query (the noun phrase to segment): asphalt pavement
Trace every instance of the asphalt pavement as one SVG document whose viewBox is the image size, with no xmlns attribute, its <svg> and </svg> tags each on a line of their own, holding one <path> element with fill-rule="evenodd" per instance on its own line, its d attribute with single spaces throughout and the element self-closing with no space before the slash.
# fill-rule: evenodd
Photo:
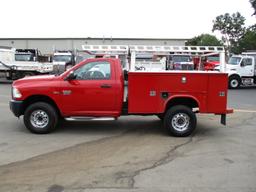
<svg viewBox="0 0 256 192">
<path fill-rule="evenodd" d="M 10 98 L 11 84 L 0 84 L 0 191 L 7 192 L 11 191 L 62 192 L 81 192 L 86 191 L 91 192 L 145 192 L 201 192 L 256 192 L 256 186 L 256 99 L 256 87 L 230 90 L 228 103 L 229 107 L 235 109 L 235 113 L 228 116 L 226 127 L 219 124 L 220 118 L 214 115 L 198 115 L 198 126 L 192 137 L 182 138 L 169 137 L 162 127 L 161 121 L 154 116 L 143 117 L 131 116 L 121 118 L 117 121 L 101 122 L 72 122 L 62 123 L 54 133 L 43 135 L 32 134 L 24 127 L 22 118 L 18 119 L 13 116 L 9 109 L 8 102 Z"/>
</svg>

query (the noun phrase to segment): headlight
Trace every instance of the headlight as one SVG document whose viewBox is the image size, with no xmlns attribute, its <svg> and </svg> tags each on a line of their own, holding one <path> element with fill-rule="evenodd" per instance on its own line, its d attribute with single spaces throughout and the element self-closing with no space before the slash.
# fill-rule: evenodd
<svg viewBox="0 0 256 192">
<path fill-rule="evenodd" d="M 22 96 L 22 95 L 19 90 L 15 87 L 13 87 L 12 90 L 12 94 L 13 98 L 21 98 Z"/>
</svg>

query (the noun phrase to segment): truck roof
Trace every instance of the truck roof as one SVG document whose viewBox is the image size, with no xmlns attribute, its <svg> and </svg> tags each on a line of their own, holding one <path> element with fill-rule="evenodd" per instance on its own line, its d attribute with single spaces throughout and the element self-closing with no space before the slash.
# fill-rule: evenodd
<svg viewBox="0 0 256 192">
<path fill-rule="evenodd" d="M 242 52 L 242 56 L 243 55 L 255 56 L 256 54 L 256 52 Z"/>
</svg>

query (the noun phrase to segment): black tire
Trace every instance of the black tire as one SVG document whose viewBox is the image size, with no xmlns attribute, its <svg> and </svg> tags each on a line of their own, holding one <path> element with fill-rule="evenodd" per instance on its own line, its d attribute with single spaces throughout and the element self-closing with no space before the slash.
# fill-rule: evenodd
<svg viewBox="0 0 256 192">
<path fill-rule="evenodd" d="M 241 83 L 241 79 L 239 77 L 235 76 L 231 76 L 230 78 L 229 76 L 229 84 L 228 84 L 230 89 L 235 89 L 239 88 Z"/>
<path fill-rule="evenodd" d="M 33 133 L 40 134 L 44 134 L 48 133 L 52 131 L 56 128 L 58 121 L 58 115 L 54 107 L 51 105 L 47 103 L 43 102 L 36 102 L 27 107 L 24 114 L 24 123 L 28 130 L 32 132 Z M 34 115 L 34 119 L 33 117 Z"/>
<path fill-rule="evenodd" d="M 194 130 L 195 130 L 197 121 L 195 113 L 188 107 L 183 105 L 176 105 L 178 106 L 174 106 L 167 110 L 167 111 L 164 118 L 164 126 L 170 135 L 178 137 L 185 137 L 191 135 Z"/>
</svg>

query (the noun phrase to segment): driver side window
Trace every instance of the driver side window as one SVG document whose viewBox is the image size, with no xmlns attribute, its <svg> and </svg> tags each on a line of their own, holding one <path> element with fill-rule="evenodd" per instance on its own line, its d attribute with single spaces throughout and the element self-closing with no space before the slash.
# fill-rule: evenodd
<svg viewBox="0 0 256 192">
<path fill-rule="evenodd" d="M 243 65 L 241 66 L 245 66 L 252 65 L 252 59 L 250 58 L 245 58 L 243 59 L 241 64 Z"/>
<path fill-rule="evenodd" d="M 111 72 L 110 63 L 105 61 L 100 61 L 98 62 L 91 62 L 86 64 L 74 71 L 75 79 L 80 80 L 97 80 L 106 79 L 110 79 L 111 75 Z"/>
</svg>

